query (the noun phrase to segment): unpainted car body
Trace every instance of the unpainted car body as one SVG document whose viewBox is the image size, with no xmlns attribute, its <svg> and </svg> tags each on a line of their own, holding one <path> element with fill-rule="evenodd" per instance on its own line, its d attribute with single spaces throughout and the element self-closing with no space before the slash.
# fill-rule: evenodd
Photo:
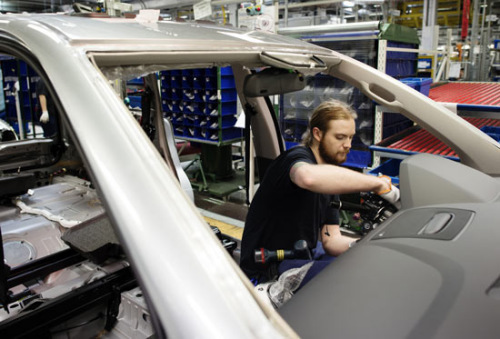
<svg viewBox="0 0 500 339">
<path fill-rule="evenodd" d="M 0 53 L 24 60 L 46 82 L 58 108 L 60 132 L 58 138 L 13 141 L 0 144 L 0 166 L 4 183 L 16 182 L 17 189 L 4 192 L 4 225 L 13 215 L 20 222 L 21 212 L 10 204 L 11 198 L 30 206 L 44 188 L 64 194 L 54 185 L 71 185 L 70 190 L 89 189 L 96 193 L 104 211 L 96 211 L 84 202 L 83 219 L 65 215 L 64 219 L 114 232 L 117 238 L 110 243 L 119 246 L 118 259 L 97 264 L 105 275 L 92 275 L 78 283 L 78 288 L 55 296 L 49 303 L 36 308 L 39 316 L 56 303 L 62 308 L 70 294 L 86 288 L 91 292 L 103 281 L 124 278 L 117 273 L 130 265 L 134 274 L 120 283 L 131 288 L 136 278 L 145 298 L 157 337 L 236 337 L 240 338 L 329 337 L 337 333 L 342 337 L 418 337 L 422 332 L 428 337 L 449 337 L 480 330 L 486 335 L 499 334 L 498 315 L 498 266 L 493 261 L 499 257 L 500 247 L 496 246 L 499 197 L 500 151 L 499 144 L 445 108 L 396 80 L 341 54 L 300 41 L 276 35 L 194 23 L 144 22 L 132 19 L 88 18 L 63 15 L 1 15 L 0 20 Z M 428 155 L 410 157 L 401 167 L 402 210 L 338 260 L 278 312 L 259 299 L 250 283 L 207 225 L 187 194 L 181 188 L 169 148 L 158 96 L 154 102 L 157 134 L 153 143 L 122 101 L 120 81 L 145 75 L 148 85 L 157 90 L 152 74 L 161 70 L 202 68 L 213 66 L 232 66 L 241 105 L 252 107 L 254 114 L 251 121 L 257 158 L 260 163 L 270 162 L 283 150 L 283 142 L 269 101 L 262 97 L 246 97 L 243 88 L 246 76 L 264 67 L 287 69 L 309 76 L 322 72 L 349 82 L 387 108 L 404 114 L 449 145 L 460 156 L 461 164 Z M 441 214 L 461 210 L 471 211 L 449 239 L 416 236 L 434 215 L 435 209 Z M 28 308 L 0 322 L 0 331 L 14 335 L 46 334 L 58 326 L 21 327 L 34 311 Z M 56 180 L 49 173 L 57 173 L 74 154 L 79 161 L 69 164 L 84 170 L 71 172 L 86 174 L 70 180 L 63 176 Z M 405 223 L 406 218 L 414 218 L 423 224 L 392 236 L 384 236 L 384 232 Z M 47 226 L 51 233 L 62 228 L 54 221 Z M 67 243 L 62 242 L 50 255 L 66 250 Z M 47 201 L 38 206 L 42 211 L 51 210 Z M 387 307 L 400 295 L 396 307 Z M 52 192 L 51 199 L 66 201 Z M 74 273 L 85 278 L 86 271 Z M 474 325 L 464 319 L 474 317 Z M 90 260 L 88 271 L 95 272 Z M 26 172 L 29 179 L 18 177 Z M 348 314 L 353 321 L 343 321 Z"/>
</svg>

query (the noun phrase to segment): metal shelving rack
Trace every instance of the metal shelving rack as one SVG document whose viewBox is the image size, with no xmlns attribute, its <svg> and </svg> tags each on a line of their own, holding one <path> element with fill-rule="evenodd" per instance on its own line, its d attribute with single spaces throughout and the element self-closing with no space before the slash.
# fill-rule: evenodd
<svg viewBox="0 0 500 339">
<path fill-rule="evenodd" d="M 27 138 L 31 134 L 35 133 L 33 127 L 33 132 L 29 130 L 28 121 L 34 126 L 37 103 L 36 90 L 36 84 L 40 78 L 25 62 L 9 57 L 2 57 L 0 60 L 2 71 L 2 82 L 4 94 L 5 110 L 0 118 L 8 122 L 14 129 L 21 139 Z"/>
<path fill-rule="evenodd" d="M 175 138 L 186 141 L 193 145 L 199 146 L 201 153 L 197 154 L 186 170 L 195 163 L 199 164 L 199 170 L 194 172 L 192 185 L 213 195 L 223 197 L 238 189 L 239 185 L 224 184 L 225 179 L 234 178 L 232 146 L 244 139 L 244 132 L 243 128 L 236 127 L 238 108 L 238 100 L 235 82 L 231 67 L 212 67 L 212 68 L 177 70 L 171 70 L 160 72 L 160 82 L 162 107 L 165 117 L 171 121 Z M 202 181 L 198 181 L 200 173 Z M 207 178 L 212 180 L 208 183 Z"/>
<path fill-rule="evenodd" d="M 430 89 L 429 97 L 437 102 L 446 103 L 449 107 L 449 103 L 453 103 L 454 108 L 461 117 L 499 142 L 500 136 L 500 120 L 498 114 L 500 111 L 500 83 L 458 82 L 451 82 Z M 403 159 L 411 155 L 421 153 L 428 153 L 442 156 L 452 160 L 459 161 L 458 155 L 442 142 L 420 127 L 415 126 L 391 138 L 386 139 L 371 148 L 380 156 L 395 159 Z"/>
<path fill-rule="evenodd" d="M 162 101 L 163 110 L 167 118 L 171 120 L 176 138 L 204 144 L 219 146 L 229 145 L 243 139 L 243 130 L 234 126 L 236 122 L 237 108 L 237 96 L 232 69 L 228 67 L 215 67 L 205 69 L 179 70 L 164 71 L 160 73 Z"/>
</svg>

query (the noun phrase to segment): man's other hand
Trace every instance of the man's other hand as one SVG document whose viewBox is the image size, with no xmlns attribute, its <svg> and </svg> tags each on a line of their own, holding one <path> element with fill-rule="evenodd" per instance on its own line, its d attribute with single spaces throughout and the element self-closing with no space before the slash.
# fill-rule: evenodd
<svg viewBox="0 0 500 339">
<path fill-rule="evenodd" d="M 45 123 L 49 122 L 49 116 L 48 111 L 43 111 L 42 116 L 41 114 L 40 121 L 41 123 Z"/>
<path fill-rule="evenodd" d="M 399 208 L 400 192 L 400 191 L 397 187 L 392 184 L 390 177 L 385 176 L 381 176 L 380 178 L 387 181 L 389 185 L 389 188 L 382 191 L 375 192 L 379 195 L 385 200 Z"/>
</svg>

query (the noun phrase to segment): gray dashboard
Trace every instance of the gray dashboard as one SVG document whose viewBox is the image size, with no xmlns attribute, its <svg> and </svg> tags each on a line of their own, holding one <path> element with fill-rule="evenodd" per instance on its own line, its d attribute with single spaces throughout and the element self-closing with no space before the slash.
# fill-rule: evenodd
<svg viewBox="0 0 500 339">
<path fill-rule="evenodd" d="M 404 160 L 401 165 L 400 176 L 403 209 L 369 234 L 357 245 L 334 261 L 279 310 L 281 314 L 302 338 L 498 338 L 500 333 L 500 249 L 498 242 L 500 238 L 500 204 L 498 200 L 499 184 L 495 179 L 455 162 L 428 155 L 419 155 Z M 426 200 L 432 201 L 433 205 L 423 205 Z"/>
</svg>

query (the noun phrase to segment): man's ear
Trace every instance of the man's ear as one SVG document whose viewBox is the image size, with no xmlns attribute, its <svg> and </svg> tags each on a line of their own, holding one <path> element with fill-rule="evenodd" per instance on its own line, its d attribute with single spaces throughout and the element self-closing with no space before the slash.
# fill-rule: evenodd
<svg viewBox="0 0 500 339">
<path fill-rule="evenodd" d="M 314 127 L 312 130 L 312 135 L 314 139 L 318 142 L 320 142 L 322 138 L 322 132 L 318 127 Z"/>
</svg>

